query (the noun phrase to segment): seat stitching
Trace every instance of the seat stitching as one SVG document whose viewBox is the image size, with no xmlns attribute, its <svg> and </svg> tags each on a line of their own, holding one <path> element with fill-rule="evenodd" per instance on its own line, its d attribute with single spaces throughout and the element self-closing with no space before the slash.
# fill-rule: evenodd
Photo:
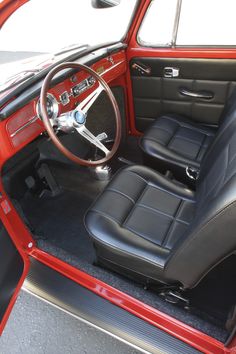
<svg viewBox="0 0 236 354">
<path fill-rule="evenodd" d="M 176 223 L 178 223 L 177 219 L 173 219 L 172 224 L 171 222 L 170 226 L 167 231 L 165 237 L 164 235 L 164 239 L 162 241 L 161 246 L 167 249 L 172 249 L 173 247 L 168 248 L 167 245 L 168 242 L 171 235 L 171 233 L 176 225 Z"/>
<path fill-rule="evenodd" d="M 228 167 L 230 165 L 235 158 L 236 156 L 236 152 L 230 160 L 228 164 Z M 229 146 L 228 147 L 229 149 Z"/>
<path fill-rule="evenodd" d="M 190 164 L 196 162 L 195 158 L 191 153 L 186 151 L 187 150 L 186 148 L 184 152 L 177 150 L 175 150 L 177 149 L 172 147 L 168 149 L 170 150 L 170 151 L 174 153 L 178 153 L 178 158 L 182 157 L 182 158 L 186 160 L 187 159 L 191 161 Z M 185 164 L 188 164 L 188 161 L 187 163 L 184 161 Z"/>
<path fill-rule="evenodd" d="M 170 134 L 174 133 L 172 132 L 174 131 L 171 131 L 165 128 L 159 126 L 155 126 L 155 125 L 150 128 L 152 129 L 156 129 L 164 131 L 169 133 Z"/>
<path fill-rule="evenodd" d="M 175 214 L 172 218 L 172 222 L 169 227 L 163 239 L 161 244 L 162 246 L 166 245 L 167 242 L 169 238 L 170 233 L 173 229 L 175 222 L 177 219 L 178 213 L 180 209 L 180 208 L 182 205 L 183 200 L 180 200 L 180 202 L 178 206 Z M 187 225 L 189 225 L 188 223 Z"/>
<path fill-rule="evenodd" d="M 122 192 L 113 188 L 109 188 L 109 186 L 106 190 L 106 191 L 110 191 L 121 195 L 125 197 L 134 204 L 135 204 L 134 198 L 133 200 L 130 196 L 129 196 Z"/>
<path fill-rule="evenodd" d="M 212 186 L 211 188 L 206 191 L 205 197 L 204 200 L 207 200 L 208 196 L 211 195 L 212 191 L 214 190 L 217 185 L 221 184 L 222 176 L 220 175 Z M 206 182 L 205 183 L 205 187 L 207 187 Z"/>
<path fill-rule="evenodd" d="M 146 240 L 147 241 L 159 246 L 161 246 L 161 243 L 159 244 L 151 240 L 147 239 L 146 235 L 140 233 L 128 226 L 125 226 L 124 228 L 128 230 L 138 236 Z M 92 209 L 91 211 L 95 212 L 105 217 L 106 218 L 114 221 L 117 222 L 120 227 L 123 227 L 123 225 L 125 223 L 120 223 L 116 218 L 112 217 L 109 215 L 96 209 Z M 161 248 L 165 248 L 167 249 L 169 248 L 163 247 Z M 134 209 L 136 208 L 133 208 L 130 210 Z"/>
<path fill-rule="evenodd" d="M 236 203 L 235 201 L 233 201 L 225 206 L 220 210 L 212 217 L 205 222 L 205 223 L 201 225 L 196 229 L 194 231 L 192 234 L 194 236 L 186 238 L 186 240 L 182 246 L 183 247 L 179 247 L 173 255 L 171 259 L 172 265 L 174 261 L 182 252 L 183 254 L 185 250 L 189 245 L 192 241 L 194 241 L 200 231 L 204 230 L 210 223 L 216 219 L 221 215 L 226 212 L 227 212 L 228 209 Z M 170 262 L 168 262 L 165 267 L 165 269 L 167 272 L 170 267 Z"/>
<path fill-rule="evenodd" d="M 114 221 L 120 225 L 118 226 L 122 226 L 122 223 L 117 219 L 111 216 L 106 213 L 101 211 L 94 208 L 90 210 L 94 212 L 95 212 L 105 217 Z"/>
<path fill-rule="evenodd" d="M 185 202 L 185 201 L 182 197 L 179 205 L 177 209 L 175 214 L 175 218 L 178 220 L 181 220 L 179 219 L 178 218 L 180 213 L 183 209 Z M 187 224 L 188 226 L 189 224 L 189 223 L 183 220 L 183 222 Z"/>
<path fill-rule="evenodd" d="M 174 138 L 176 134 L 179 129 L 179 125 L 175 130 L 172 136 L 167 144 L 167 147 L 170 147 L 171 144 L 173 139 L 174 139 Z"/>
<path fill-rule="evenodd" d="M 149 182 L 148 185 L 155 189 L 160 190 L 167 193 L 167 194 L 180 198 L 177 194 L 176 192 L 176 194 L 173 192 L 167 190 L 163 188 L 162 188 L 159 186 L 154 185 L 152 182 Z M 183 199 L 190 202 L 192 202 L 187 199 L 188 198 L 181 197 L 181 199 Z"/>
<path fill-rule="evenodd" d="M 107 246 L 116 250 L 118 250 L 124 253 L 125 254 L 133 256 L 137 256 L 136 254 L 129 252 L 128 252 L 109 243 L 103 241 L 102 242 L 100 238 L 96 237 L 93 233 L 89 231 L 90 236 L 91 235 L 99 242 L 106 245 Z M 148 262 L 149 263 L 159 267 L 159 268 L 163 269 L 165 267 L 157 264 L 152 261 L 150 261 L 150 259 L 142 257 L 143 256 L 138 255 L 139 258 L 143 260 Z M 103 216 L 107 218 L 108 219 L 110 219 L 110 217 L 106 215 Z M 154 243 L 154 245 L 161 248 L 159 245 Z M 94 210 L 95 212 L 99 213 L 101 213 L 96 210 Z M 165 249 L 169 252 L 171 251 L 169 249 Z M 146 241 L 150 242 L 152 241 L 150 241 L 146 239 Z M 138 234 L 137 236 L 139 236 Z"/>
<path fill-rule="evenodd" d="M 226 168 L 224 172 L 224 177 L 223 181 L 224 183 L 227 175 L 227 174 L 229 166 L 233 160 L 234 159 L 235 155 L 234 155 L 233 159 L 230 160 L 230 155 L 229 151 L 230 147 L 230 143 L 227 147 L 227 163 Z"/>
<path fill-rule="evenodd" d="M 148 185 L 146 184 L 144 188 L 141 192 L 134 205 L 130 210 L 126 216 L 122 224 L 122 226 L 127 224 L 127 222 L 133 213 L 134 210 L 136 205 L 140 199 L 141 199 L 145 192 Z"/>
<path fill-rule="evenodd" d="M 144 204 L 136 204 L 135 209 L 138 206 L 143 208 L 146 209 L 147 209 L 167 217 L 173 220 L 175 219 L 180 223 L 182 223 L 186 225 L 189 225 L 189 223 L 180 219 L 176 218 L 173 216 L 162 211 L 161 211 L 158 209 L 153 208 Z M 179 206 L 178 207 L 179 209 Z"/>
<path fill-rule="evenodd" d="M 140 178 L 142 180 L 150 187 L 150 186 L 155 189 L 160 190 L 167 193 L 167 194 L 180 198 L 189 202 L 193 202 L 192 203 L 195 201 L 190 200 L 186 197 L 179 197 L 178 194 L 167 190 L 159 186 L 158 186 L 151 182 L 146 180 L 142 177 L 140 176 L 136 173 L 132 171 L 126 171 L 127 174 L 133 174 Z"/>
<path fill-rule="evenodd" d="M 198 142 L 186 137 L 178 135 L 177 135 L 174 137 L 185 141 L 191 142 L 191 143 L 200 147 L 202 144 L 202 142 Z"/>
<path fill-rule="evenodd" d="M 214 135 L 213 132 L 212 132 L 205 130 L 201 127 L 196 127 L 190 124 L 182 122 L 177 120 L 177 122 L 174 118 L 168 117 L 164 118 L 167 119 L 168 119 L 178 124 L 182 127 L 194 130 L 195 131 L 200 132 L 207 135 L 211 136 Z"/>
<path fill-rule="evenodd" d="M 204 193 L 202 193 L 204 196 L 204 201 L 211 195 L 211 200 L 212 199 L 216 196 L 217 193 L 221 188 L 224 183 L 225 179 L 227 175 L 227 171 L 229 155 L 229 144 L 227 147 L 227 161 L 226 166 L 223 170 L 224 172 L 223 176 L 222 173 L 218 175 L 218 176 L 215 182 L 211 187 L 210 189 L 208 188 L 209 189 L 205 192 L 207 185 L 206 180 L 205 178 L 204 185 Z M 214 191 L 214 194 L 212 195 L 213 190 Z M 218 187 L 218 188 L 216 187 L 217 185 Z"/>
<path fill-rule="evenodd" d="M 203 147 L 207 148 L 209 145 L 209 143 L 207 143 L 207 138 L 213 138 L 211 137 L 210 137 L 206 135 L 205 134 L 205 138 L 204 142 Z M 212 141 L 211 139 L 210 142 Z"/>
<path fill-rule="evenodd" d="M 148 140 L 153 141 L 161 145 L 164 145 L 165 147 L 166 143 L 162 143 L 164 142 L 158 140 L 157 138 L 149 137 L 144 137 L 143 140 Z"/>
<path fill-rule="evenodd" d="M 126 226 L 126 229 L 138 236 L 149 242 L 153 244 L 161 247 L 161 248 L 169 250 L 169 249 L 163 246 L 162 247 L 162 243 L 158 243 L 153 241 L 153 240 L 148 239 L 146 235 L 144 234 L 142 234 L 140 233 L 128 226 L 127 228 Z"/>
<path fill-rule="evenodd" d="M 146 183 L 144 184 L 148 184 L 148 181 L 144 178 L 135 172 L 131 171 L 125 171 L 126 173 L 131 174 L 132 174 L 138 177 L 143 181 Z"/>
<path fill-rule="evenodd" d="M 201 151 L 202 151 L 203 147 L 205 148 L 204 144 L 206 140 L 206 137 L 208 136 L 205 135 L 201 145 L 200 146 L 199 150 L 195 158 L 197 160 L 199 156 Z"/>
<path fill-rule="evenodd" d="M 223 169 L 224 173 L 223 175 L 221 174 L 218 179 L 217 181 L 221 181 L 219 182 L 214 184 L 213 188 L 211 188 L 210 193 L 206 194 L 205 201 L 214 189 L 215 189 L 214 194 L 210 197 L 213 198 L 214 198 L 217 193 L 225 183 L 227 175 L 229 163 L 229 151 L 230 143 L 227 147 L 226 154 L 226 161 L 227 159 L 226 167 L 227 168 Z M 214 188 L 217 186 L 218 184 L 218 188 Z"/>
</svg>

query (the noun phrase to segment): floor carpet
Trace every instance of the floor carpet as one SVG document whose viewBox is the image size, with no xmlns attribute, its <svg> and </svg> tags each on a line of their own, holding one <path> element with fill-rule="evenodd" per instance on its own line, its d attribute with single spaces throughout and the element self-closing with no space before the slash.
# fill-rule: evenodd
<svg viewBox="0 0 236 354">
<path fill-rule="evenodd" d="M 74 266 L 109 284 L 154 307 L 206 333 L 221 341 L 225 341 L 227 337 L 227 332 L 223 327 L 221 321 L 203 312 L 193 309 L 189 312 L 166 302 L 154 292 L 149 290 L 144 290 L 142 286 L 136 283 L 106 269 L 93 265 L 95 255 L 91 239 L 85 229 L 83 220 L 86 211 L 99 193 L 103 190 L 107 182 L 95 180 L 92 174 L 85 168 L 75 169 L 52 164 L 49 168 L 59 184 L 62 188 L 60 195 L 53 197 L 48 197 L 40 198 L 29 193 L 20 201 L 23 212 L 33 228 L 34 236 L 40 248 L 52 254 Z M 132 159 L 132 153 L 126 155 L 124 150 L 122 156 Z M 135 148 L 136 141 L 131 142 Z M 117 168 L 121 166 L 118 162 Z"/>
</svg>

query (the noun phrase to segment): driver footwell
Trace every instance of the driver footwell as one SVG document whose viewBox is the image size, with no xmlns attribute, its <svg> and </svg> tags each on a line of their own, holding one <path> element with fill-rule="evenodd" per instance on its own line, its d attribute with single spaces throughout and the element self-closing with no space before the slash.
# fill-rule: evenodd
<svg viewBox="0 0 236 354">
<path fill-rule="evenodd" d="M 187 311 L 182 308 L 166 302 L 152 290 L 146 290 L 139 284 L 132 280 L 123 277 L 107 269 L 94 265 L 94 261 L 96 260 L 92 242 L 84 226 L 83 218 L 86 212 L 96 197 L 104 188 L 107 182 L 95 180 L 88 170 L 84 168 L 78 169 L 66 168 L 62 165 L 55 164 L 51 164 L 50 169 L 57 182 L 61 187 L 61 193 L 56 196 L 52 197 L 39 198 L 31 193 L 26 193 L 24 197 L 19 201 L 23 212 L 33 229 L 33 233 L 39 248 L 88 273 L 93 276 L 159 310 L 164 312 L 193 327 L 210 335 L 223 342 L 225 341 L 228 335 L 221 320 L 210 315 L 195 309 Z"/>
</svg>

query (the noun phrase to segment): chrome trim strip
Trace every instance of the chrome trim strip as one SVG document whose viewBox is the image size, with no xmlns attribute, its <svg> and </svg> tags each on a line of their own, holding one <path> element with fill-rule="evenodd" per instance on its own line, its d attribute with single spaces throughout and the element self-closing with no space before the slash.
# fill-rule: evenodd
<svg viewBox="0 0 236 354">
<path fill-rule="evenodd" d="M 64 106 L 68 104 L 70 102 L 70 98 L 71 94 L 70 94 L 66 91 L 64 91 L 59 97 L 60 103 Z M 66 96 L 64 100 L 63 99 L 63 98 L 61 97 Z"/>
<path fill-rule="evenodd" d="M 28 126 L 35 122 L 39 119 L 37 116 L 34 116 L 34 117 L 29 120 L 29 121 L 19 128 L 9 136 L 12 138 L 19 133 Z"/>
<path fill-rule="evenodd" d="M 178 33 L 178 29 L 179 25 L 180 17 L 182 6 L 182 0 L 178 0 L 177 2 L 175 18 L 174 23 L 173 30 L 172 34 L 171 47 L 175 47 L 176 46 L 176 42 Z"/>
<path fill-rule="evenodd" d="M 196 91 L 190 90 L 187 88 L 179 88 L 179 93 L 184 96 L 192 98 L 195 98 L 209 100 L 213 98 L 214 98 L 214 94 L 212 92 L 208 91 Z"/>
<path fill-rule="evenodd" d="M 126 62 L 124 61 L 126 60 L 122 60 L 120 61 L 115 64 L 114 64 L 105 70 L 99 75 L 102 76 L 108 72 L 112 70 L 116 67 Z"/>
</svg>

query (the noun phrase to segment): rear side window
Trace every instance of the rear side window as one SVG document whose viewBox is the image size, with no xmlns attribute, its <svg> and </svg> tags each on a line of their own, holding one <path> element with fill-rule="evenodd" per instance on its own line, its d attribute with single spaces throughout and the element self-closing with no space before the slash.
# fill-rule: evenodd
<svg viewBox="0 0 236 354">
<path fill-rule="evenodd" d="M 210 0 L 153 0 L 150 5 L 139 31 L 138 36 L 138 43 L 145 46 L 160 47 L 189 46 L 212 46 L 216 47 L 229 46 L 236 46 L 236 28 L 235 24 L 236 4 L 236 0 L 226 0 L 222 1 Z"/>
</svg>

